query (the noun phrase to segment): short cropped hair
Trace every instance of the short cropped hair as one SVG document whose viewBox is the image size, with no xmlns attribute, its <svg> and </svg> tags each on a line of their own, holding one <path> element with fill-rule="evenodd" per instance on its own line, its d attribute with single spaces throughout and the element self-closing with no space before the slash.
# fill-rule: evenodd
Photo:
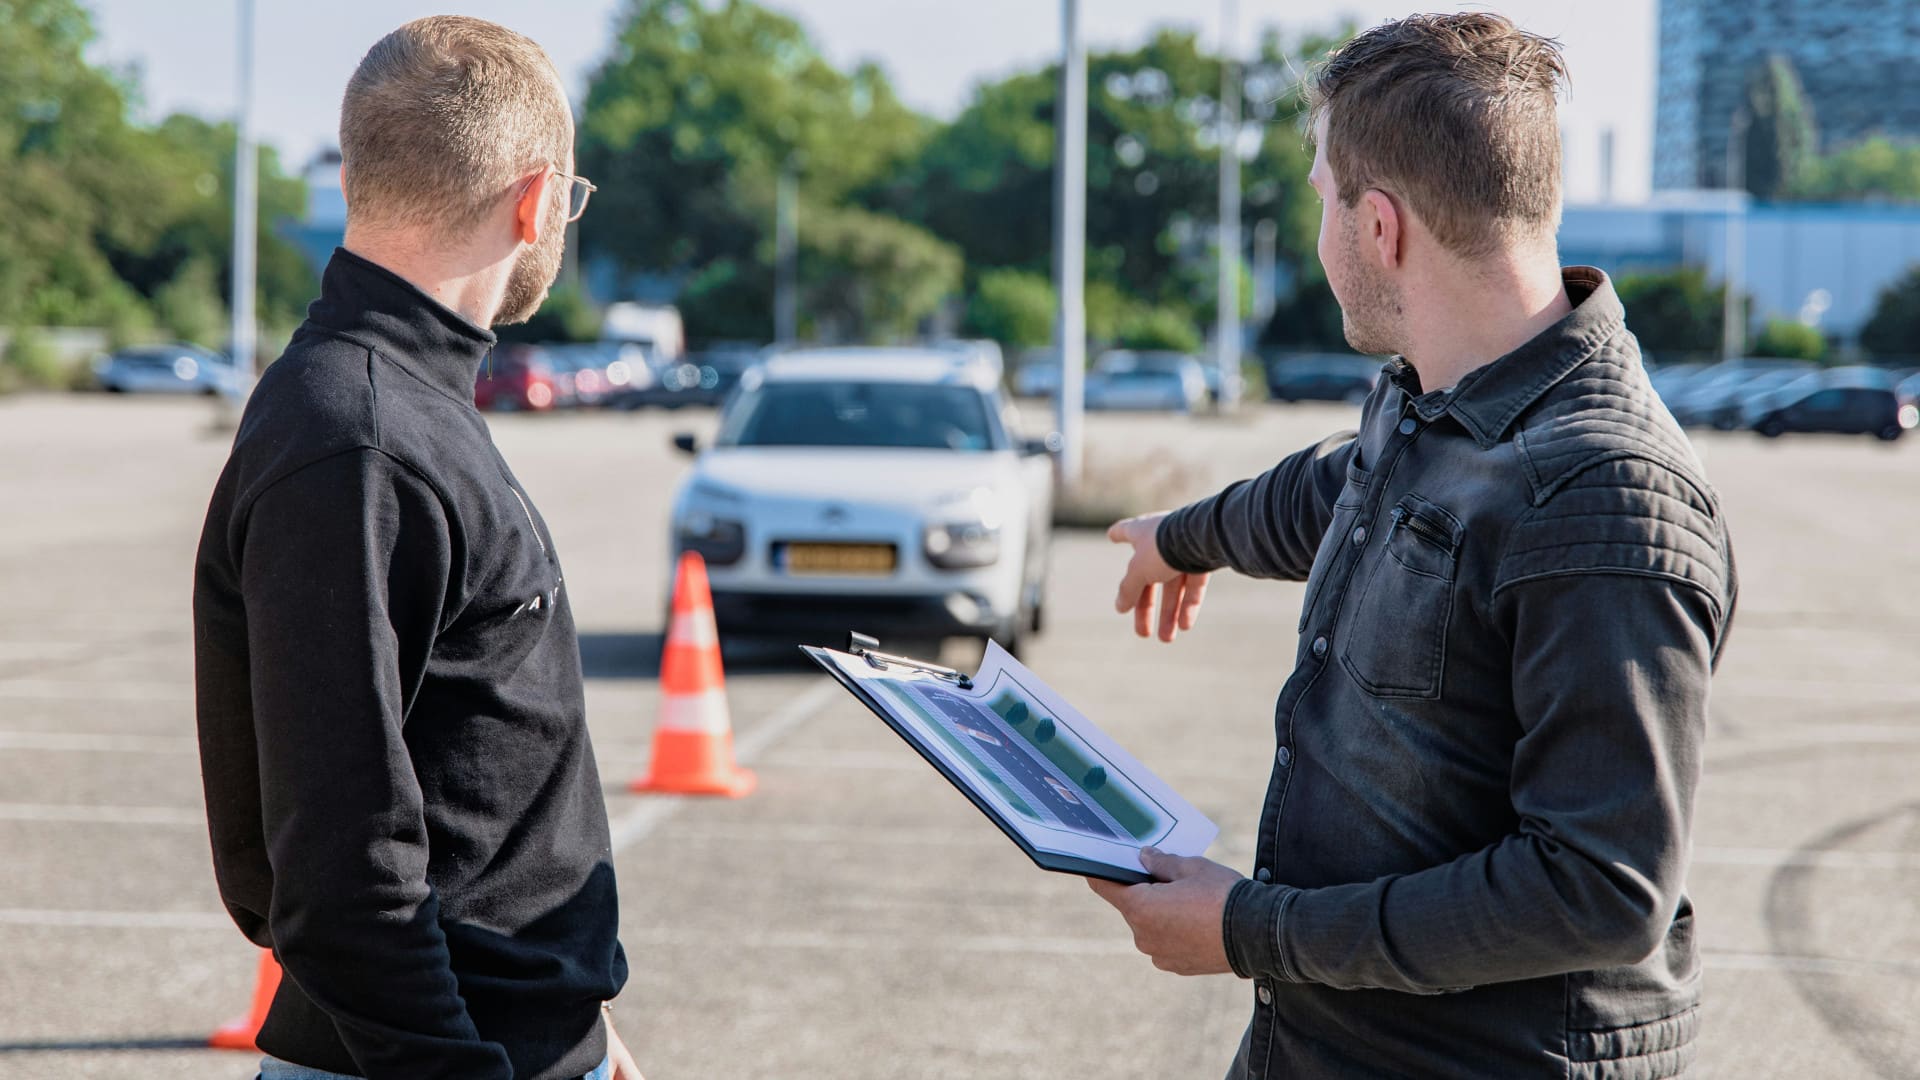
<svg viewBox="0 0 1920 1080">
<path fill-rule="evenodd" d="M 545 165 L 566 169 L 572 136 L 572 118 L 554 66 L 537 42 L 495 23 L 463 16 L 434 16 L 407 23 L 380 40 L 365 55 L 348 84 L 341 109 L 340 133 L 344 188 L 350 219 L 388 226 L 421 226 L 446 235 L 477 225 L 517 181 Z"/>
<path fill-rule="evenodd" d="M 1524 31 L 1504 16 L 1488 13 L 1418 15 L 1372 27 L 1330 53 L 1309 75 L 1303 88 L 1312 130 L 1326 118 L 1325 151 L 1342 203 L 1352 207 L 1366 190 L 1379 187 L 1402 198 L 1445 248 L 1465 257 L 1482 257 L 1517 241 L 1551 236 L 1558 228 L 1561 190 L 1561 149 L 1556 113 L 1557 95 L 1568 75 L 1557 41 Z"/>
</svg>

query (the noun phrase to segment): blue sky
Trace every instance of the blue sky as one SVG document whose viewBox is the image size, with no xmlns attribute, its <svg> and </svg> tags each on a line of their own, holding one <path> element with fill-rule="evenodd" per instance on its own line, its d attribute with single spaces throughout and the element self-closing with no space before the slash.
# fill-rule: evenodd
<svg viewBox="0 0 1920 1080">
<path fill-rule="evenodd" d="M 332 141 L 340 91 L 365 48 L 393 27 L 417 16 L 455 11 L 505 23 L 539 40 L 578 92 L 602 52 L 621 0 L 328 0 L 322 3 L 258 0 L 255 117 L 259 131 L 295 166 Z M 1059 48 L 1058 6 L 1045 0 L 769 0 L 767 4 L 800 18 L 831 58 L 843 63 L 872 58 L 886 69 L 906 102 L 935 115 L 950 116 L 963 106 L 974 83 L 1051 57 Z M 1561 110 L 1568 137 L 1568 198 L 1577 202 L 1598 193 L 1598 145 L 1603 128 L 1616 132 L 1616 195 L 1639 198 L 1649 188 L 1654 96 L 1656 0 L 1510 0 L 1459 5 L 1505 12 L 1530 29 L 1561 38 L 1573 73 L 1573 91 Z M 230 115 L 236 95 L 236 0 L 82 0 L 92 8 L 100 37 L 93 58 L 141 69 L 149 119 L 180 108 L 208 115 Z M 1158 25 L 1188 26 L 1216 41 L 1222 6 L 1212 0 L 1082 0 L 1082 17 L 1091 47 L 1132 45 Z M 1411 2 L 1239 0 L 1240 41 L 1250 42 L 1257 27 L 1273 23 L 1296 30 L 1329 27 L 1347 15 L 1364 24 L 1420 9 Z"/>
</svg>

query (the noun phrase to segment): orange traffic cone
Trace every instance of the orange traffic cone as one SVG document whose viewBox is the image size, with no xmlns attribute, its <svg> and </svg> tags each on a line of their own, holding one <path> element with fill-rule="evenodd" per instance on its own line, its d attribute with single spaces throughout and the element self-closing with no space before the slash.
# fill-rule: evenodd
<svg viewBox="0 0 1920 1080">
<path fill-rule="evenodd" d="M 258 1051 L 255 1040 L 268 1012 L 282 977 L 282 970 L 270 950 L 262 950 L 256 986 L 249 1014 L 219 1028 L 208 1040 L 212 1048 L 252 1051 Z"/>
<path fill-rule="evenodd" d="M 635 792 L 714 795 L 738 798 L 749 794 L 757 784 L 753 772 L 739 768 L 734 762 L 730 716 L 724 690 L 724 678 L 710 590 L 704 561 L 697 552 L 686 552 L 678 564 L 671 619 L 661 664 L 662 701 L 657 719 L 649 774 L 630 785 Z"/>
</svg>

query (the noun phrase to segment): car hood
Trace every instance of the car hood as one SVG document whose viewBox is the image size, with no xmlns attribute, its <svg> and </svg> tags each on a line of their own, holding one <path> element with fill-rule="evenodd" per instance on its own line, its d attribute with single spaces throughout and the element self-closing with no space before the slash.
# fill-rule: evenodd
<svg viewBox="0 0 1920 1080">
<path fill-rule="evenodd" d="M 710 449 L 702 456 L 691 479 L 747 495 L 817 498 L 928 508 L 978 487 L 998 489 L 1020 485 L 1019 460 L 1012 452 L 956 452 L 933 449 L 759 447 Z"/>
</svg>

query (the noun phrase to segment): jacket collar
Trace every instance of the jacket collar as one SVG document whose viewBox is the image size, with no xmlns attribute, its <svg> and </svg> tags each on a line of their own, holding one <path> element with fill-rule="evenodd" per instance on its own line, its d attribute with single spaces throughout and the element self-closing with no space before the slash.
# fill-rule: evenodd
<svg viewBox="0 0 1920 1080">
<path fill-rule="evenodd" d="M 309 306 L 308 320 L 318 326 L 344 335 L 385 354 L 431 386 L 459 400 L 471 402 L 476 378 L 497 340 L 492 332 L 475 324 L 393 272 L 344 248 L 337 247 L 323 274 L 320 297 Z"/>
<path fill-rule="evenodd" d="M 1467 375 L 1448 394 L 1426 394 L 1415 397 L 1415 410 L 1428 421 L 1445 412 L 1459 420 L 1483 450 L 1496 444 L 1524 411 L 1593 355 L 1600 345 L 1624 328 L 1624 309 L 1606 273 L 1590 266 L 1563 267 L 1563 282 L 1574 309 L 1560 321 L 1511 352 Z M 1418 393 L 1417 374 L 1403 358 L 1394 358 L 1387 369 L 1394 382 L 1411 393 Z"/>
</svg>

